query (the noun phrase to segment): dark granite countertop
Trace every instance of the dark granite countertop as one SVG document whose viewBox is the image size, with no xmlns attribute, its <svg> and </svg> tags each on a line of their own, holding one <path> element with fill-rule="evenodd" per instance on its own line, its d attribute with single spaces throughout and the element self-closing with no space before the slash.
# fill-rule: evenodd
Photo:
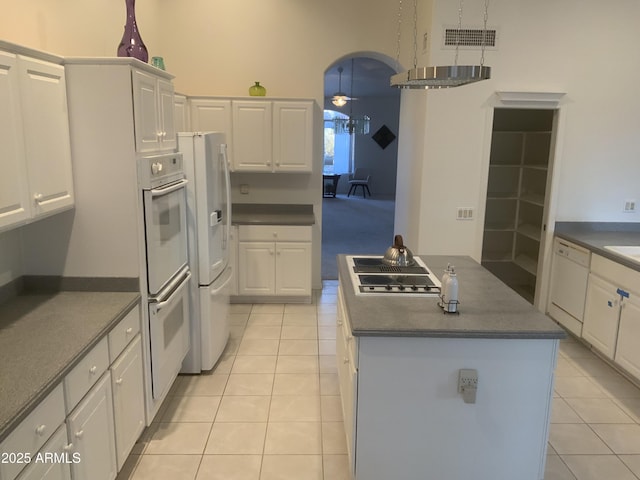
<svg viewBox="0 0 640 480">
<path fill-rule="evenodd" d="M 448 263 L 455 266 L 459 285 L 459 314 L 445 314 L 437 304 L 438 298 L 422 298 L 399 296 L 355 295 L 345 255 L 338 255 L 339 277 L 354 336 L 434 337 L 481 338 L 530 339 L 559 339 L 567 337 L 565 331 L 470 257 L 462 256 L 420 256 L 439 279 Z"/>
<path fill-rule="evenodd" d="M 634 270 L 640 271 L 640 264 L 628 258 L 613 251 L 603 248 L 607 246 L 633 246 L 640 245 L 640 223 L 582 222 L 558 222 L 555 226 L 554 236 L 568 240 L 606 258 L 610 259 Z"/>
<path fill-rule="evenodd" d="M 141 299 L 138 292 L 109 292 L 63 291 L 51 293 L 29 293 L 19 295 L 0 304 L 0 442 L 4 439 L 19 423 L 64 377 L 83 356 L 117 324 Z"/>
<path fill-rule="evenodd" d="M 232 224 L 241 225 L 283 225 L 306 226 L 315 224 L 315 218 L 312 204 L 232 204 Z"/>
</svg>

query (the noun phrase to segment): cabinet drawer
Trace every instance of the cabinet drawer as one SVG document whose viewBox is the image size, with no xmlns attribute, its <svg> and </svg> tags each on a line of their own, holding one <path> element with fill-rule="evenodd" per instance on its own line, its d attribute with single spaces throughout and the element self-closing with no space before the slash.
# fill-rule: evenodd
<svg viewBox="0 0 640 480">
<path fill-rule="evenodd" d="M 312 237 L 312 231 L 310 226 L 294 226 L 272 225 L 239 225 L 239 241 L 301 241 L 299 242 L 311 241 Z"/>
<path fill-rule="evenodd" d="M 30 454 L 32 458 L 64 421 L 65 415 L 63 391 L 62 384 L 59 384 L 19 425 L 0 445 L 0 452 L 23 454 Z M 0 463 L 0 477 L 4 480 L 13 480 L 26 464 L 17 462 Z"/>
<path fill-rule="evenodd" d="M 83 397 L 107 369 L 109 365 L 108 341 L 106 336 L 84 357 L 64 379 L 64 389 L 66 401 L 66 412 L 70 413 Z"/>
<path fill-rule="evenodd" d="M 111 363 L 113 363 L 126 347 L 129 343 L 137 334 L 140 330 L 140 306 L 136 305 L 111 331 L 108 335 L 109 357 Z"/>
<path fill-rule="evenodd" d="M 591 272 L 601 277 L 611 281 L 619 287 L 631 289 L 636 293 L 640 293 L 640 273 L 632 269 L 621 264 L 593 253 L 591 261 Z"/>
<path fill-rule="evenodd" d="M 70 451 L 70 446 L 68 442 L 66 427 L 65 425 L 61 425 L 49 441 L 45 445 L 36 456 L 41 455 L 41 457 L 36 457 L 35 462 L 32 457 L 32 463 L 19 475 L 18 480 L 69 480 L 71 476 L 69 465 L 67 462 L 82 461 L 78 457 L 73 455 Z M 46 457 L 52 454 L 57 456 L 53 459 Z"/>
</svg>

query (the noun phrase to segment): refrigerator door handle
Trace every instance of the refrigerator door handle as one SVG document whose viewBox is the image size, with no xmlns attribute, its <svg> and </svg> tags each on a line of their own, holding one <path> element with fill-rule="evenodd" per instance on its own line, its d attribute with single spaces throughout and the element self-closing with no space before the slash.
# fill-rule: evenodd
<svg viewBox="0 0 640 480">
<path fill-rule="evenodd" d="M 231 212 L 231 192 L 229 168 L 227 150 L 227 144 L 220 144 L 220 153 L 222 157 L 223 172 L 225 183 L 225 192 L 224 199 L 226 203 L 226 218 L 224 224 L 223 238 L 222 245 L 225 251 L 230 240 Z"/>
<path fill-rule="evenodd" d="M 217 288 L 210 290 L 210 296 L 216 296 L 220 294 L 228 285 L 232 278 L 232 268 L 233 267 L 229 266 L 222 275 L 219 281 L 221 285 Z"/>
</svg>

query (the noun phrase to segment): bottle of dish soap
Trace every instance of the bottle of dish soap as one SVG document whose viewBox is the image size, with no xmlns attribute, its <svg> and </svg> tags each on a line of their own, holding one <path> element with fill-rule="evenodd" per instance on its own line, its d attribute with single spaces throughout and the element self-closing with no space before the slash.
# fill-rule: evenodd
<svg viewBox="0 0 640 480">
<path fill-rule="evenodd" d="M 452 264 L 448 263 L 446 268 L 444 271 L 441 281 L 441 285 L 440 300 L 438 303 L 439 307 L 445 308 L 444 299 L 445 291 L 445 287 L 449 278 L 451 269 L 451 265 Z"/>
<path fill-rule="evenodd" d="M 458 297 L 458 282 L 454 267 L 451 267 L 445 288 L 444 287 L 445 292 L 443 296 L 444 307 L 446 312 L 453 313 L 457 313 Z"/>
</svg>

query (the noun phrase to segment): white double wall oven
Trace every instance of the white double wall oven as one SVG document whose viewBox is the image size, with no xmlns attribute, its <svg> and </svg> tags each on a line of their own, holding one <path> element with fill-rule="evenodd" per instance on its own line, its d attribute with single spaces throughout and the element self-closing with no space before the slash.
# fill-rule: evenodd
<svg viewBox="0 0 640 480">
<path fill-rule="evenodd" d="M 139 177 L 142 191 L 145 240 L 151 363 L 152 394 L 154 399 L 163 398 L 179 371 L 183 360 L 190 346 L 189 325 L 189 287 L 191 275 L 188 262 L 186 187 L 188 182 L 184 173 L 182 156 L 179 152 L 142 157 L 139 161 Z"/>
</svg>

